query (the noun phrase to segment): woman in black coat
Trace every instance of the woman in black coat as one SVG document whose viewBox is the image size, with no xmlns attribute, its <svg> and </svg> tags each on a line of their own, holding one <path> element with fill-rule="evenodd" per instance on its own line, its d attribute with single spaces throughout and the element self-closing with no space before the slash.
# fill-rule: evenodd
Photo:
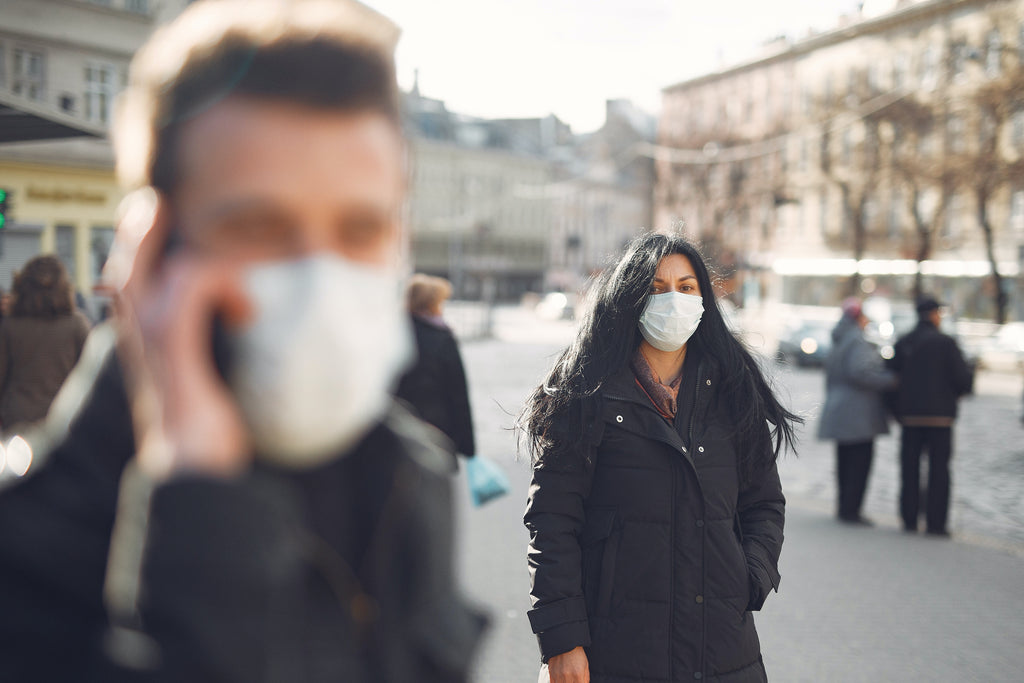
<svg viewBox="0 0 1024 683">
<path fill-rule="evenodd" d="M 727 328 L 715 299 L 708 271 L 698 251 L 681 237 L 650 233 L 635 240 L 618 264 L 600 280 L 577 338 L 528 402 L 523 421 L 533 460 L 533 475 L 525 521 L 531 535 L 528 558 L 532 582 L 530 620 L 552 683 L 705 680 L 739 682 L 767 680 L 751 615 L 779 583 L 777 566 L 783 538 L 784 501 L 775 462 L 784 441 L 792 444 L 794 416 L 777 401 L 756 362 Z"/>
<path fill-rule="evenodd" d="M 417 361 L 401 380 L 396 395 L 410 404 L 421 418 L 441 431 L 453 442 L 456 452 L 468 457 L 474 456 L 476 451 L 466 378 L 457 342 L 454 335 L 442 317 L 443 305 L 451 293 L 451 284 L 443 278 L 417 274 L 411 278 L 407 288 L 407 303 L 414 331 L 417 349 Z"/>
</svg>

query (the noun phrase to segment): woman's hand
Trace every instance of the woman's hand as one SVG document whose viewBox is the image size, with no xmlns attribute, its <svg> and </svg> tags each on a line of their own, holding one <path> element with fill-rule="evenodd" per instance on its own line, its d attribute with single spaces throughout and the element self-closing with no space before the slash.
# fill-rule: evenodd
<svg viewBox="0 0 1024 683">
<path fill-rule="evenodd" d="M 589 683 L 590 679 L 588 660 L 583 647 L 577 647 L 571 651 L 551 657 L 548 662 L 549 683 Z"/>
</svg>

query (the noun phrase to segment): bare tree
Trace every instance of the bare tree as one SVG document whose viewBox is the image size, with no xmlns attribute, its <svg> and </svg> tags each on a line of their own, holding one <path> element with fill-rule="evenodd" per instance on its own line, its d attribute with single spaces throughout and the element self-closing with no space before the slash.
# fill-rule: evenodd
<svg viewBox="0 0 1024 683">
<path fill-rule="evenodd" d="M 853 258 L 858 262 L 866 256 L 868 245 L 868 206 L 878 186 L 882 171 L 880 151 L 880 126 L 882 122 L 878 101 L 879 95 L 872 91 L 864 72 L 858 72 L 851 79 L 851 87 L 837 97 L 827 97 L 820 100 L 818 110 L 820 134 L 819 167 L 825 180 L 839 190 L 844 224 L 850 231 L 840 231 L 840 240 L 847 241 Z M 860 290 L 861 274 L 856 270 L 846 284 L 847 294 L 854 294 Z"/>
<path fill-rule="evenodd" d="M 1024 111 L 1024 70 L 1017 64 L 996 78 L 992 78 L 971 93 L 965 113 L 970 115 L 976 135 L 976 144 L 959 144 L 950 154 L 950 166 L 954 174 L 952 183 L 970 192 L 974 199 L 975 219 L 982 234 L 986 258 L 990 263 L 995 322 L 1005 323 L 1008 298 L 1004 278 L 1000 271 L 995 248 L 997 231 L 990 214 L 990 204 L 996 193 L 1010 181 L 1024 177 L 1024 165 L 1019 154 L 1015 160 L 1005 153 L 1011 137 L 1010 124 L 1015 113 Z"/>
</svg>

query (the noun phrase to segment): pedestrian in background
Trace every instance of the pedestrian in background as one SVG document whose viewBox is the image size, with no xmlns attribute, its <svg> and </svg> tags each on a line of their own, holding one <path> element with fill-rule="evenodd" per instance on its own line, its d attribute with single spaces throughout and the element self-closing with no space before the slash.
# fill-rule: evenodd
<svg viewBox="0 0 1024 683">
<path fill-rule="evenodd" d="M 928 454 L 928 479 L 926 501 L 926 533 L 942 537 L 949 537 L 947 525 L 951 483 L 949 465 L 952 455 L 953 427 L 959 398 L 972 390 L 973 374 L 955 340 L 939 330 L 942 305 L 933 297 L 925 295 L 916 302 L 918 322 L 915 328 L 897 341 L 889 367 L 899 375 L 897 407 L 901 430 L 900 460 L 901 466 L 900 512 L 905 531 L 917 532 L 920 509 L 920 468 L 922 454 Z"/>
<path fill-rule="evenodd" d="M 411 277 L 406 290 L 406 299 L 414 333 L 418 355 L 416 362 L 400 381 L 396 395 L 410 404 L 421 418 L 443 432 L 454 444 L 456 453 L 472 458 L 476 451 L 469 397 L 465 372 L 457 341 L 452 331 L 443 318 L 443 308 L 452 291 L 451 283 L 443 278 L 416 274 Z"/>
<path fill-rule="evenodd" d="M 841 303 L 842 315 L 832 332 L 833 345 L 825 364 L 826 382 L 826 395 L 818 430 L 818 439 L 836 441 L 836 462 L 838 498 L 837 515 L 840 521 L 854 524 L 871 525 L 870 521 L 860 513 L 872 465 L 875 436 L 888 433 L 888 415 L 881 393 L 896 386 L 896 376 L 886 368 L 877 348 L 864 337 L 863 331 L 869 321 L 863 312 L 861 301 L 850 297 Z"/>
<path fill-rule="evenodd" d="M 119 177 L 129 192 L 106 275 L 117 292 L 117 316 L 86 350 L 69 396 L 46 421 L 30 471 L 0 495 L 0 681 L 148 682 L 457 683 L 465 680 L 484 623 L 454 583 L 450 455 L 434 433 L 393 400 L 392 392 L 413 351 L 403 303 L 402 216 L 407 184 L 401 110 L 393 57 L 398 27 L 361 3 L 347 0 L 207 0 L 189 5 L 175 21 L 159 29 L 134 57 L 113 132 Z"/>
<path fill-rule="evenodd" d="M 73 290 L 65 268 L 59 259 L 51 255 L 42 255 L 29 260 L 14 278 L 9 314 L 0 322 L 0 428 L 9 435 L 43 419 L 59 389 L 78 360 L 90 328 L 89 320 L 75 307 Z"/>
<path fill-rule="evenodd" d="M 525 521 L 531 535 L 528 560 L 532 580 L 530 621 L 552 683 L 690 680 L 766 681 L 751 610 L 759 610 L 772 589 L 778 589 L 785 503 L 775 461 L 783 443 L 792 444 L 794 416 L 776 398 L 758 364 L 725 324 L 701 253 L 682 237 L 653 233 L 637 238 L 597 284 L 577 337 L 527 403 L 522 419 L 534 466 Z"/>
</svg>

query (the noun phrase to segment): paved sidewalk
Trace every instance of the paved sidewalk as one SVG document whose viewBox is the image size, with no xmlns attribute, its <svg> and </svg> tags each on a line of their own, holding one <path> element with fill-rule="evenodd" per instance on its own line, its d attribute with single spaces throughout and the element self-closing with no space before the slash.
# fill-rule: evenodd
<svg viewBox="0 0 1024 683">
<path fill-rule="evenodd" d="M 783 576 L 779 594 L 771 596 L 757 620 L 767 669 L 772 681 L 856 683 L 862 681 L 1024 681 L 1024 555 L 960 542 L 906 534 L 894 527 L 866 528 L 841 525 L 833 520 L 830 511 L 791 500 L 787 513 L 786 541 L 780 568 Z"/>
<path fill-rule="evenodd" d="M 904 534 L 882 514 L 876 528 L 847 527 L 834 521 L 830 495 L 816 497 L 790 492 L 780 594 L 771 596 L 757 620 L 769 676 L 774 683 L 805 682 L 824 683 L 985 681 L 1024 681 L 1024 545 L 993 544 L 964 534 L 949 541 Z M 554 358 L 556 339 L 521 331 L 533 344 L 494 340 L 463 345 L 481 451 L 506 466 L 514 493 L 477 510 L 469 507 L 463 474 L 458 479 L 460 570 L 469 593 L 489 609 L 494 622 L 475 669 L 475 680 L 484 683 L 534 683 L 540 658 L 525 614 L 529 607 L 525 552 L 528 536 L 521 522 L 529 479 L 528 464 L 514 460 L 515 436 L 510 430 L 522 401 Z M 1019 425 L 1002 437 L 1019 438 Z M 802 457 L 793 461 L 811 466 L 814 460 Z"/>
</svg>

